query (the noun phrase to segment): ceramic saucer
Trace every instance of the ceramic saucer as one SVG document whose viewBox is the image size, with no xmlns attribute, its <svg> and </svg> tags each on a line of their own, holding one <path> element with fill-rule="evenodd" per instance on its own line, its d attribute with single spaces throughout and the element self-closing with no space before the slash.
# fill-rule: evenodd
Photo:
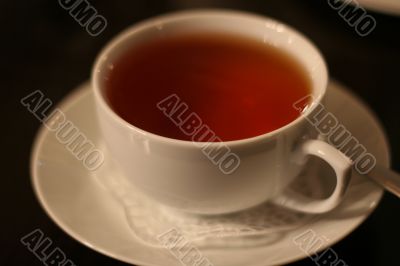
<svg viewBox="0 0 400 266">
<path fill-rule="evenodd" d="M 42 127 L 36 138 L 31 159 L 31 169 L 32 181 L 36 195 L 47 213 L 64 231 L 83 244 L 103 254 L 128 263 L 146 266 L 183 265 L 169 251 L 163 248 L 147 245 L 135 235 L 123 205 L 101 184 L 96 176 L 107 176 L 106 170 L 91 172 L 78 160 L 56 139 L 55 134 Z M 208 259 L 215 266 L 261 266 L 286 264 L 307 257 L 306 253 L 294 243 L 294 238 L 311 229 L 315 235 L 326 240 L 317 250 L 321 250 L 330 246 L 346 236 L 365 220 L 378 204 L 383 193 L 382 189 L 367 179 L 354 173 L 350 187 L 342 204 L 333 211 L 326 214 L 315 216 L 300 226 L 275 234 L 273 239 L 256 245 L 231 247 L 222 245 L 208 245 L 207 239 L 198 248 L 202 255 Z M 369 151 L 374 155 L 382 166 L 389 166 L 389 155 L 388 146 L 383 131 L 375 117 L 367 107 L 338 83 L 330 82 L 328 92 L 326 106 Z M 58 106 L 80 131 L 98 147 L 103 147 L 94 112 L 94 99 L 88 83 L 80 86 Z M 136 209 L 138 213 L 144 210 Z M 270 229 L 271 234 L 275 228 Z"/>
</svg>

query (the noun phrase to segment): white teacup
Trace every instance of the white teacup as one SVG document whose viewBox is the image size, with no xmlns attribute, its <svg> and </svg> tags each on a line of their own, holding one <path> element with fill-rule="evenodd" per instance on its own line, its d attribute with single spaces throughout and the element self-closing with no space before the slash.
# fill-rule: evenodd
<svg viewBox="0 0 400 266">
<path fill-rule="evenodd" d="M 110 153 L 127 179 L 149 196 L 163 204 L 185 211 L 203 214 L 214 214 L 238 211 L 270 200 L 294 209 L 306 212 L 319 213 L 329 211 L 339 204 L 349 183 L 351 164 L 350 160 L 339 151 L 326 143 L 317 139 L 318 135 L 312 125 L 306 119 L 318 104 L 311 105 L 306 112 L 290 123 L 274 131 L 256 137 L 219 143 L 195 142 L 172 139 L 147 132 L 127 122 L 117 115 L 110 106 L 104 92 L 104 80 L 115 59 L 136 44 L 145 42 L 160 35 L 164 35 L 196 31 L 232 33 L 260 40 L 280 48 L 292 55 L 302 64 L 312 81 L 312 95 L 316 104 L 324 100 L 328 78 L 326 65 L 320 53 L 308 39 L 286 25 L 268 18 L 241 12 L 204 10 L 181 12 L 154 18 L 133 26 L 122 33 L 109 43 L 97 58 L 92 75 L 92 83 L 102 135 Z M 314 155 L 329 163 L 336 173 L 336 185 L 331 195 L 326 199 L 316 200 L 285 190 L 303 168 L 308 155 Z M 221 153 L 221 158 L 216 157 L 212 160 L 204 154 L 205 145 L 209 152 L 220 148 L 229 149 L 230 158 Z"/>
</svg>

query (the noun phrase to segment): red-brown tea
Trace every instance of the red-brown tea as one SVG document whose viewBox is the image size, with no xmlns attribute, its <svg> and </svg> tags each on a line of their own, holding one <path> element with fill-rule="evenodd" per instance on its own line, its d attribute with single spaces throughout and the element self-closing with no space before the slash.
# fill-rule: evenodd
<svg viewBox="0 0 400 266">
<path fill-rule="evenodd" d="M 291 122 L 299 116 L 299 112 L 293 107 L 293 103 L 311 92 L 311 82 L 301 66 L 293 57 L 281 50 L 263 42 L 236 35 L 209 33 L 194 33 L 162 37 L 134 46 L 114 62 L 106 78 L 106 96 L 113 109 L 125 120 L 135 126 L 158 135 L 183 140 L 191 140 L 191 136 L 187 134 L 157 107 L 158 103 L 175 93 L 188 107 L 187 111 L 179 117 L 183 119 L 191 113 L 195 113 L 221 140 L 228 141 L 249 138 L 273 131 Z"/>
</svg>

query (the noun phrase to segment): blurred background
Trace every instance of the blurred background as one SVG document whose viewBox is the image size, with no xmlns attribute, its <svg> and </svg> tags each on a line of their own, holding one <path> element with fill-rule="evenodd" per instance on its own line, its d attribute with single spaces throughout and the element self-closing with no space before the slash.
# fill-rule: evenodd
<svg viewBox="0 0 400 266">
<path fill-rule="evenodd" d="M 96 1 L 88 0 L 107 20 L 108 26 L 98 37 L 92 37 L 55 1 L 34 0 L 7 1 L 0 0 L 1 54 L 1 90 L 3 94 L 0 106 L 2 115 L 1 147 L 3 147 L 1 204 L 0 265 L 41 265 L 43 264 L 20 243 L 20 238 L 39 227 L 78 265 L 126 265 L 91 250 L 71 238 L 54 224 L 39 205 L 32 191 L 29 172 L 29 160 L 32 142 L 40 124 L 20 103 L 20 99 L 38 88 L 54 101 L 58 102 L 81 83 L 89 79 L 90 71 L 96 54 L 117 33 L 132 24 L 155 15 L 181 9 L 217 7 L 249 11 L 277 19 L 296 28 L 310 38 L 321 50 L 328 64 L 331 77 L 341 82 L 367 103 L 380 119 L 391 144 L 392 168 L 400 172 L 400 127 L 399 108 L 400 17 L 367 11 L 376 20 L 377 26 L 368 36 L 362 37 L 324 0 L 248 0 L 196 0 Z M 398 244 L 400 237 L 400 200 L 386 193 L 377 210 L 356 230 L 333 247 L 340 257 L 349 265 L 399 265 Z M 316 265 L 309 258 L 290 265 Z"/>
</svg>

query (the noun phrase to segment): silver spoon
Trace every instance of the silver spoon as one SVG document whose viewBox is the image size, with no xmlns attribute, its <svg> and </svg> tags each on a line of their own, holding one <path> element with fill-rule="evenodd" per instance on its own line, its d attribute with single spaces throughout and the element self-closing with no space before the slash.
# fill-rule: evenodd
<svg viewBox="0 0 400 266">
<path fill-rule="evenodd" d="M 400 198 L 400 174 L 392 170 L 382 166 L 376 165 L 373 169 L 372 171 L 367 174 L 368 177 L 388 191 Z"/>
</svg>

